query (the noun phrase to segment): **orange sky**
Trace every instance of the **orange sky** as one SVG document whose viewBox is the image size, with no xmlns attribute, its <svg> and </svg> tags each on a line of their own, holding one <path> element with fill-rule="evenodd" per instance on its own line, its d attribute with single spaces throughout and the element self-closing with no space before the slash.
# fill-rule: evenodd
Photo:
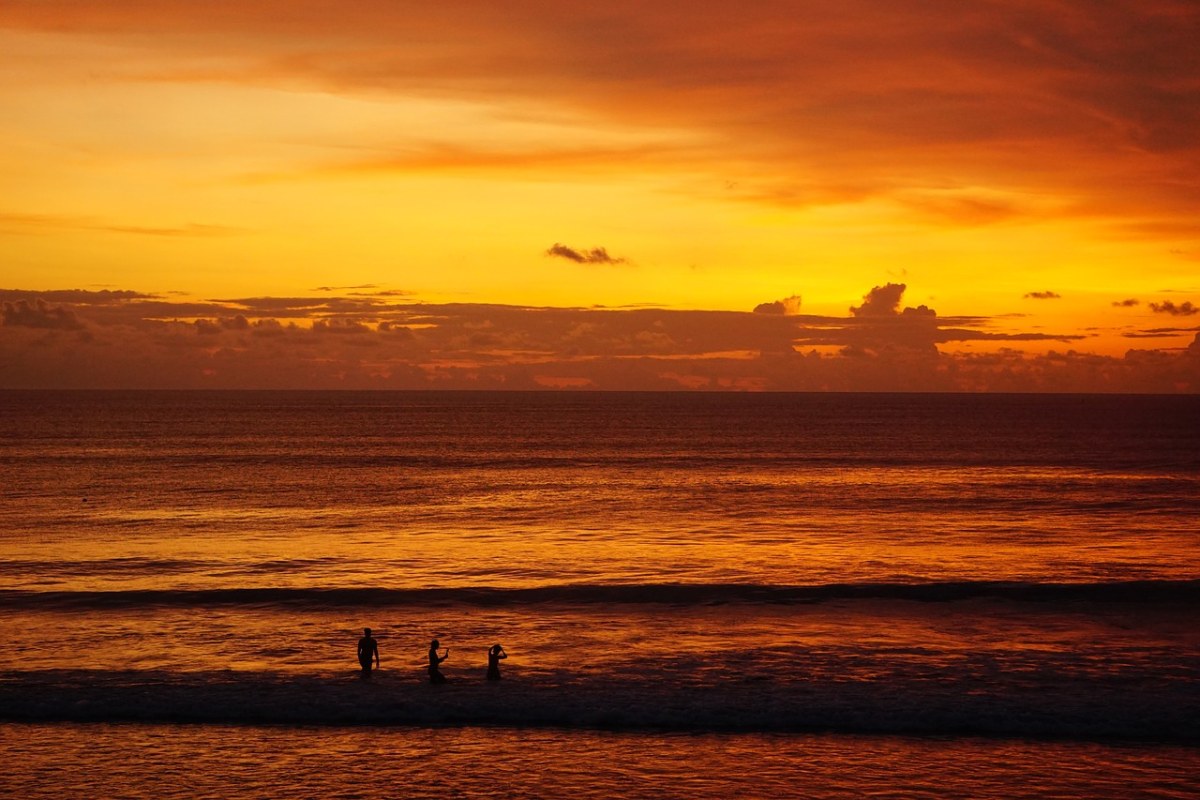
<svg viewBox="0 0 1200 800">
<path fill-rule="evenodd" d="M 4 4 L 0 29 L 0 386 L 493 387 L 1200 391 L 1200 10 L 1190 1 L 891 3 L 880 0 L 760 2 L 346 1 L 27 0 Z"/>
</svg>

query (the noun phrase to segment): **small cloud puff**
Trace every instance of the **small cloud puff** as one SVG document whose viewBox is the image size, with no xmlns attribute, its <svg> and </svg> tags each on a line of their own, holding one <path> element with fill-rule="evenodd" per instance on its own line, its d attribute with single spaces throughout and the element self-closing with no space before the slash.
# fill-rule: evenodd
<svg viewBox="0 0 1200 800">
<path fill-rule="evenodd" d="M 755 314 L 781 315 L 794 315 L 799 314 L 801 303 L 801 295 L 793 295 L 778 301 L 758 304 L 753 310 Z"/>
<path fill-rule="evenodd" d="M 1048 291 L 1039 291 L 1029 292 L 1024 295 L 1024 299 L 1048 300 L 1051 299 L 1061 299 L 1062 296 L 1057 292 L 1046 290 Z"/>
<path fill-rule="evenodd" d="M 1150 309 L 1156 313 L 1162 313 L 1174 316 L 1190 316 L 1200 313 L 1200 308 L 1196 307 L 1190 300 L 1177 305 L 1173 301 L 1168 300 L 1161 303 L 1149 303 Z"/>
<path fill-rule="evenodd" d="M 628 263 L 625 257 L 615 257 L 610 255 L 604 247 L 597 247 L 590 250 L 578 250 L 556 242 L 552 247 L 545 251 L 546 256 L 563 258 L 577 263 L 590 264 L 602 264 L 615 265 Z"/>
<path fill-rule="evenodd" d="M 1137 307 L 1141 302 L 1135 298 L 1129 298 L 1119 301 L 1114 301 L 1112 304 L 1113 307 L 1126 308 Z"/>
</svg>

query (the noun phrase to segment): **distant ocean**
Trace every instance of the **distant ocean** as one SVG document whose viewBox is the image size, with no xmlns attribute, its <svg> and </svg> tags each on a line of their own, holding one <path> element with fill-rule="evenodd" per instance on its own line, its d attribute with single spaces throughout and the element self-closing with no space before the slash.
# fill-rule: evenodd
<svg viewBox="0 0 1200 800">
<path fill-rule="evenodd" d="M 1200 396 L 237 392 L 0 392 L 0 797 L 745 796 L 1196 797 L 1200 770 Z M 354 646 L 366 625 L 378 636 L 383 669 L 360 681 Z M 431 638 L 450 648 L 445 686 L 429 686 L 424 670 Z M 500 683 L 485 682 L 486 649 L 499 642 L 509 654 Z"/>
</svg>

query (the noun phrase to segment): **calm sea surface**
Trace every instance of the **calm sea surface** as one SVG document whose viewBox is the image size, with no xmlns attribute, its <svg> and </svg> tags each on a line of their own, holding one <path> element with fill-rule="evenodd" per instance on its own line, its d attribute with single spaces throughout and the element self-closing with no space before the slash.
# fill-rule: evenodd
<svg viewBox="0 0 1200 800">
<path fill-rule="evenodd" d="M 941 796 L 1200 796 L 1191 778 L 1200 768 L 1200 397 L 461 393 L 92 393 L 0 392 L 0 761 L 0 796 L 114 797 L 369 796 L 377 779 L 395 796 Z M 358 679 L 354 648 L 363 626 L 376 630 L 383 668 L 368 682 Z M 444 687 L 426 683 L 426 648 L 434 636 L 450 649 Z M 483 681 L 487 647 L 500 641 L 509 653 L 500 684 Z"/>
</svg>

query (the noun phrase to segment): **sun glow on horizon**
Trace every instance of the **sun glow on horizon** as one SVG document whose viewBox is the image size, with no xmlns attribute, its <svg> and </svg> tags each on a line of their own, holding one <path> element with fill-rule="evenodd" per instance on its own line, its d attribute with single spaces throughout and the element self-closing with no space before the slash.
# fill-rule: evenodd
<svg viewBox="0 0 1200 800">
<path fill-rule="evenodd" d="M 1177 354 L 1197 348 L 1200 247 L 1187 180 L 1200 166 L 1189 120 L 1141 99 L 1151 91 L 1182 108 L 1190 63 L 1176 41 L 1180 31 L 1200 28 L 1200 15 L 1163 1 L 1141 11 L 1100 13 L 1088 24 L 1129 31 L 1127 14 L 1141 14 L 1135 38 L 1101 44 L 1070 12 L 1047 5 L 1018 20 L 1000 9 L 957 12 L 931 27 L 879 3 L 875 19 L 807 5 L 804 27 L 782 10 L 714 7 L 685 17 L 675 7 L 593 9 L 539 4 L 501 18 L 480 3 L 445 9 L 357 8 L 332 16 L 321 2 L 301 2 L 275 27 L 271 0 L 206 12 L 173 0 L 120 9 L 82 0 L 70 3 L 18 4 L 0 25 L 0 185 L 0 250 L 9 305 L 28 293 L 113 288 L 204 303 L 235 298 L 324 296 L 317 287 L 367 287 L 415 302 L 569 309 L 599 307 L 742 312 L 795 296 L 803 314 L 842 318 L 874 288 L 904 283 L 904 306 L 923 306 L 1002 338 L 930 338 L 941 354 L 1020 352 L 1031 358 L 1067 349 L 1119 361 L 1132 349 Z M 1090 51 L 1093 66 L 1068 65 L 1038 42 L 1056 39 Z M 823 352 L 834 344 L 797 336 L 794 352 Z M 1157 52 L 1154 66 L 1121 68 L 1133 53 Z M 1196 386 L 1198 368 L 1189 360 L 1172 384 Z M 33 325 L 11 305 L 5 328 Z M 657 357 L 678 355 L 676 341 Z"/>
</svg>

